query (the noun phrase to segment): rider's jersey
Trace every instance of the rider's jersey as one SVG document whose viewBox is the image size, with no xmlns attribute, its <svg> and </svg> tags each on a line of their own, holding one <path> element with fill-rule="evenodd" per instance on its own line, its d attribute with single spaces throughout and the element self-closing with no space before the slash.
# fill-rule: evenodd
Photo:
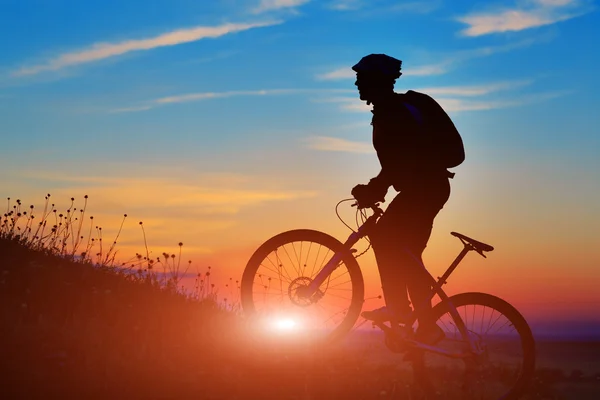
<svg viewBox="0 0 600 400">
<path fill-rule="evenodd" d="M 373 145 L 376 151 L 382 170 L 375 180 L 386 186 L 392 185 L 396 190 L 408 190 L 424 180 L 439 176 L 446 176 L 448 170 L 437 167 L 428 156 L 428 149 L 427 136 L 419 122 L 411 112 L 410 108 L 403 101 L 404 94 L 395 93 L 388 103 L 374 105 L 372 121 L 373 131 Z"/>
</svg>

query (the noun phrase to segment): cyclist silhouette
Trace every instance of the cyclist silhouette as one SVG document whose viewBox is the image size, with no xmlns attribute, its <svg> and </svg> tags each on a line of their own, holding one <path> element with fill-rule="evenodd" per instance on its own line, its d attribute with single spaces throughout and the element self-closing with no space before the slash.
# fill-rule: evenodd
<svg viewBox="0 0 600 400">
<path fill-rule="evenodd" d="M 413 97 L 426 95 L 412 91 L 402 94 L 394 92 L 395 80 L 401 76 L 401 61 L 384 54 L 372 54 L 362 58 L 352 69 L 357 73 L 356 85 L 361 99 L 372 107 L 373 144 L 381 166 L 381 172 L 366 185 L 361 184 L 354 187 L 351 192 L 358 203 L 359 208 L 367 207 L 377 201 L 383 201 L 390 186 L 399 192 L 389 205 L 369 235 L 378 266 L 386 306 L 375 310 L 362 312 L 362 316 L 369 320 L 401 323 L 411 311 L 407 290 L 413 305 L 420 314 L 431 308 L 431 302 L 428 298 L 432 279 L 423 268 L 422 255 L 431 234 L 434 219 L 447 201 L 450 194 L 449 180 L 453 175 L 433 157 L 422 129 L 421 113 L 409 102 Z M 421 318 L 419 331 L 425 335 L 433 334 L 432 341 L 436 341 L 437 330 L 434 321 L 425 321 Z M 443 112 L 444 118 L 450 118 Z"/>
</svg>

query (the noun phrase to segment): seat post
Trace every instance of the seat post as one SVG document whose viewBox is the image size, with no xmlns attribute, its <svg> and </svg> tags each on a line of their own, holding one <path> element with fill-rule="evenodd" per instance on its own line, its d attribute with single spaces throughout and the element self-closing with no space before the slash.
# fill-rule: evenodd
<svg viewBox="0 0 600 400">
<path fill-rule="evenodd" d="M 464 243 L 464 247 L 462 250 L 455 259 L 442 276 L 442 278 L 438 277 L 438 283 L 440 287 L 444 284 L 448 283 L 446 282 L 449 277 L 454 270 L 466 255 L 469 251 L 473 249 L 471 245 Z"/>
</svg>

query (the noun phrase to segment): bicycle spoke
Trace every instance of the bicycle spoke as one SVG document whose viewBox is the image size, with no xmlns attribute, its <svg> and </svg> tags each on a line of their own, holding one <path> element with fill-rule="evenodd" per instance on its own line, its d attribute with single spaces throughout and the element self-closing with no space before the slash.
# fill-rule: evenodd
<svg viewBox="0 0 600 400">
<path fill-rule="evenodd" d="M 485 312 L 487 307 L 485 306 L 484 305 L 481 321 L 480 328 L 480 332 L 484 331 L 483 330 L 483 322 L 485 318 Z"/>
<path fill-rule="evenodd" d="M 295 243 L 291 243 L 294 253 L 296 260 L 298 263 L 298 276 L 303 276 L 301 259 L 302 247 L 302 242 L 300 242 L 300 249 L 298 253 L 294 244 Z"/>
<path fill-rule="evenodd" d="M 486 332 L 489 331 L 490 328 L 491 330 L 490 326 L 495 310 L 492 310 L 492 314 L 491 312 L 490 318 L 487 325 Z"/>
<path fill-rule="evenodd" d="M 333 287 L 329 287 L 328 289 L 327 287 L 327 291 L 333 290 L 338 291 L 348 292 L 352 292 L 352 289 L 345 289 Z M 351 282 L 349 281 L 345 283 Z"/>
<path fill-rule="evenodd" d="M 336 316 L 344 312 L 347 308 L 342 309 L 341 311 L 337 311 L 332 314 L 331 315 L 331 311 L 327 311 L 325 307 L 321 304 L 319 304 L 318 307 L 322 310 L 327 312 L 327 314 L 330 314 L 329 318 L 323 322 L 325 324 L 331 320 Z"/>
<path fill-rule="evenodd" d="M 492 324 L 490 327 L 485 333 L 487 336 L 487 334 L 492 327 L 493 329 L 493 327 L 496 323 L 502 316 L 501 313 Z"/>
<path fill-rule="evenodd" d="M 351 283 L 351 280 L 348 280 L 343 282 L 332 286 L 330 284 L 327 288 L 327 290 L 330 290 L 336 288 L 345 284 Z M 334 289 L 337 290 L 352 290 L 350 289 Z"/>
<path fill-rule="evenodd" d="M 319 248 L 315 257 L 315 263 L 311 271 L 310 277 L 313 278 L 315 275 L 314 271 L 316 266 L 316 260 L 320 259 L 319 258 L 319 256 L 322 246 L 319 246 Z"/>
<path fill-rule="evenodd" d="M 343 273 L 332 279 L 330 274 L 330 278 L 329 282 L 335 281 L 336 280 L 342 277 L 347 274 L 348 274 L 348 271 L 344 271 Z M 343 263 L 341 262 L 337 265 L 336 269 Z M 311 277 L 311 279 L 314 279 L 314 277 Z"/>
<path fill-rule="evenodd" d="M 309 246 L 305 261 L 304 262 L 303 264 L 304 268 L 302 272 L 303 275 L 303 277 L 306 271 L 306 264 L 307 264 L 310 257 L 310 253 L 312 248 L 313 242 L 309 242 Z"/>
<path fill-rule="evenodd" d="M 322 270 L 324 265 L 326 264 L 327 257 L 331 251 L 329 250 L 331 249 L 327 249 L 327 253 L 324 256 L 322 261 L 321 262 L 317 271 L 318 272 Z M 315 275 L 317 274 L 311 276 L 313 279 Z"/>
<path fill-rule="evenodd" d="M 332 293 L 327 293 L 326 296 L 334 297 L 350 301 L 351 299 L 351 297 L 345 297 L 337 295 L 331 294 Z"/>
<path fill-rule="evenodd" d="M 286 256 L 287 256 L 295 271 L 298 275 L 299 276 L 301 276 L 301 273 L 299 269 L 297 269 L 286 248 L 283 245 L 284 252 L 285 250 Z"/>
<path fill-rule="evenodd" d="M 293 280 L 289 274 L 288 275 L 287 270 L 280 261 L 276 251 L 275 254 L 276 261 L 274 264 L 269 255 L 265 258 L 272 264 L 275 269 L 276 270 L 272 271 L 279 275 L 283 275 L 282 274 L 281 270 L 285 271 L 286 276 L 290 282 Z M 261 266 L 263 265 L 261 262 Z"/>
<path fill-rule="evenodd" d="M 276 280 L 284 282 L 289 284 L 290 282 L 291 284 L 291 280 L 287 279 L 283 280 L 279 278 L 281 277 L 274 277 L 267 275 L 263 273 L 259 274 L 268 278 L 276 279 Z M 265 267 L 265 269 L 269 270 L 271 272 L 277 273 L 277 272 Z M 262 267 L 262 264 L 261 265 Z"/>
<path fill-rule="evenodd" d="M 443 320 L 445 319 L 440 318 L 439 322 L 441 322 L 444 327 L 445 332 L 449 332 L 448 326 L 447 326 L 445 321 Z M 456 332 L 456 328 L 453 324 L 454 328 L 455 333 Z M 449 315 L 450 314 L 447 314 L 443 316 Z"/>
<path fill-rule="evenodd" d="M 503 324 L 498 327 L 493 333 L 497 333 L 501 331 L 500 330 L 506 326 L 511 326 L 509 320 L 506 320 Z"/>
</svg>

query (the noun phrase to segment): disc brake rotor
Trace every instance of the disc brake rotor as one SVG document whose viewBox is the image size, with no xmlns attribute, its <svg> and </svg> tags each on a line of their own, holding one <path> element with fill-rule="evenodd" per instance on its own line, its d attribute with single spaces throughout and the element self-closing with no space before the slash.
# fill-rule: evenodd
<svg viewBox="0 0 600 400">
<path fill-rule="evenodd" d="M 325 293 L 321 289 L 317 289 L 316 292 L 309 296 L 307 292 L 308 292 L 308 286 L 312 283 L 312 279 L 307 277 L 298 277 L 291 282 L 288 290 L 288 294 L 291 301 L 294 304 L 301 307 L 307 307 L 319 301 L 323 297 Z"/>
</svg>

